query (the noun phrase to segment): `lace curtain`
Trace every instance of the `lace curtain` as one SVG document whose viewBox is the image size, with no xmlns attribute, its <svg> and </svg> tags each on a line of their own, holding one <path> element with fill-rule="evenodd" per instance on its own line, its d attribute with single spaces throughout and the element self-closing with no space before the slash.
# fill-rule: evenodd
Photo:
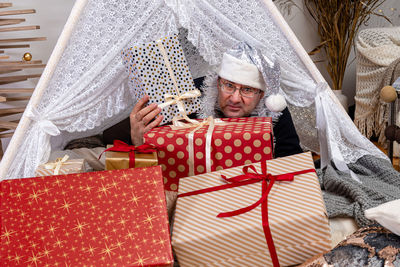
<svg viewBox="0 0 400 267">
<path fill-rule="evenodd" d="M 8 170 L 7 177 L 12 178 L 33 176 L 37 165 L 47 161 L 50 152 L 49 135 L 42 127 L 44 121 L 54 124 L 62 133 L 52 140 L 52 149 L 60 149 L 69 140 L 100 132 L 128 115 L 133 104 L 127 85 L 127 75 L 121 59 L 121 53 L 122 49 L 132 44 L 140 42 L 146 42 L 178 32 L 173 12 L 162 0 L 152 1 L 111 0 L 102 1 L 89 0 L 86 5 L 76 25 L 65 50 L 45 91 L 37 108 L 37 112 L 40 116 L 33 117 L 30 125 L 12 163 Z M 28 104 L 27 111 L 31 108 Z"/>
<path fill-rule="evenodd" d="M 364 139 L 344 112 L 339 112 L 333 94 L 329 94 L 328 87 L 315 84 L 307 70 L 279 28 L 273 21 L 263 1 L 205 0 L 166 0 L 148 1 L 116 0 L 89 0 L 76 25 L 74 31 L 37 108 L 28 107 L 32 121 L 14 159 L 8 169 L 6 177 L 12 178 L 33 176 L 37 165 L 48 160 L 50 148 L 50 136 L 54 136 L 51 141 L 52 149 L 59 149 L 69 140 L 98 133 L 128 116 L 135 100 L 131 98 L 127 84 L 127 76 L 120 56 L 122 49 L 136 43 L 148 42 L 175 33 L 182 27 L 187 30 L 180 30 L 181 38 L 193 77 L 204 76 L 208 68 L 218 66 L 223 52 L 239 40 L 243 40 L 261 49 L 268 62 L 279 61 L 282 68 L 282 91 L 287 97 L 303 147 L 318 151 L 315 114 L 323 114 L 326 124 L 330 127 L 325 127 L 326 134 L 321 141 L 328 152 L 328 157 L 337 147 L 345 163 L 353 162 L 363 155 L 372 153 L 381 157 L 385 157 L 383 153 L 371 145 L 368 140 Z M 320 104 L 314 105 L 315 96 L 321 98 Z M 187 33 L 187 41 L 183 38 Z"/>
<path fill-rule="evenodd" d="M 319 151 L 318 138 L 323 147 L 320 149 L 325 151 L 324 159 L 326 165 L 330 159 L 334 159 L 338 166 L 340 161 L 343 165 L 354 162 L 364 155 L 371 154 L 387 159 L 387 157 L 368 140 L 360 134 L 349 117 L 337 101 L 327 84 L 316 84 L 305 66 L 300 60 L 297 54 L 278 26 L 274 22 L 269 11 L 263 1 L 241 1 L 223 0 L 217 1 L 195 0 L 190 1 L 166 0 L 167 5 L 176 12 L 180 24 L 189 31 L 187 39 L 191 41 L 205 60 L 211 65 L 218 65 L 225 50 L 237 42 L 243 40 L 261 49 L 268 62 L 276 61 L 280 63 L 282 75 L 281 86 L 283 93 L 288 101 L 295 125 L 303 147 L 315 151 Z M 319 125 L 316 124 L 316 114 L 327 123 Z M 317 127 L 325 134 L 317 136 Z"/>
</svg>

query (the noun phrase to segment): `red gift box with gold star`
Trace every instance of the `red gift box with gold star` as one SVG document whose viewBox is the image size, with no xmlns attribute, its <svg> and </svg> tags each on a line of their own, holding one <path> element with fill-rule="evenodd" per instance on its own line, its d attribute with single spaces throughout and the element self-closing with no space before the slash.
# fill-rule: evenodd
<svg viewBox="0 0 400 267">
<path fill-rule="evenodd" d="M 210 123 L 206 124 L 202 127 L 196 127 L 177 129 L 166 126 L 158 127 L 154 128 L 145 135 L 145 142 L 157 146 L 159 163 L 162 167 L 165 190 L 177 191 L 179 178 L 196 175 L 208 172 L 239 166 L 246 164 L 272 159 L 273 155 L 272 144 L 273 146 L 272 125 L 272 121 L 270 117 L 248 117 L 246 118 L 231 118 L 215 119 L 213 130 L 209 131 Z"/>
<path fill-rule="evenodd" d="M 170 242 L 166 205 L 160 165 L 152 167 L 97 172 L 8 180 L 0 182 L 1 241 L 0 252 L 2 266 L 172 266 L 173 260 Z"/>
</svg>

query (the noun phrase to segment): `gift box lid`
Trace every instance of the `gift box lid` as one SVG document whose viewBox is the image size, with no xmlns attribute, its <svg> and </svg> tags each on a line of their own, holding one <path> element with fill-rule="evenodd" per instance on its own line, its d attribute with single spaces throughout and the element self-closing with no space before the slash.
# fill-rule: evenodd
<svg viewBox="0 0 400 267">
<path fill-rule="evenodd" d="M 44 177 L 7 180 L 0 182 L 0 208 L 2 220 L 1 229 L 1 263 L 10 266 L 85 266 L 158 266 L 171 265 L 173 260 L 170 243 L 167 213 L 160 166 L 153 167 L 94 172 Z"/>
</svg>

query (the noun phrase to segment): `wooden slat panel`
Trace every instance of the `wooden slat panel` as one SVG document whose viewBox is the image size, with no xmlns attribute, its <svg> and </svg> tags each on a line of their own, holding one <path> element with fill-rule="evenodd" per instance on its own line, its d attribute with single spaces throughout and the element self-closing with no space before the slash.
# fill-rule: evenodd
<svg viewBox="0 0 400 267">
<path fill-rule="evenodd" d="M 35 9 L 26 9 L 24 10 L 16 10 L 4 11 L 0 12 L 0 16 L 12 15 L 29 14 L 36 13 Z"/>
<path fill-rule="evenodd" d="M 0 122 L 0 128 L 12 129 L 16 129 L 18 124 L 17 122 L 1 121 Z"/>
<path fill-rule="evenodd" d="M 18 101 L 22 101 L 29 100 L 31 96 L 21 96 L 17 97 L 6 97 L 6 101 L 9 102 Z"/>
<path fill-rule="evenodd" d="M 12 3 L 0 3 L 0 8 L 2 8 L 11 7 L 12 5 Z"/>
<path fill-rule="evenodd" d="M 9 69 L 10 70 L 20 69 L 35 68 L 43 68 L 47 65 L 43 64 L 22 64 L 18 65 L 0 65 L 0 71 Z"/>
<path fill-rule="evenodd" d="M 7 32 L 18 31 L 33 30 L 40 29 L 40 26 L 22 26 L 18 27 L 14 27 L 4 28 L 0 28 L 0 32 Z"/>
<path fill-rule="evenodd" d="M 0 134 L 0 138 L 5 138 L 12 137 L 14 132 L 10 133 Z M 2 156 L 1 153 L 0 151 L 0 153 L 0 161 Z M 0 145 L 1 147 L 1 143 Z"/>
<path fill-rule="evenodd" d="M 0 93 L 28 93 L 32 93 L 34 90 L 34 88 L 0 88 Z"/>
<path fill-rule="evenodd" d="M 0 43 L 4 43 L 21 42 L 38 41 L 44 41 L 48 39 L 45 37 L 34 37 L 32 38 L 21 38 L 5 39 L 0 39 Z"/>
<path fill-rule="evenodd" d="M 22 44 L 20 45 L 0 45 L 0 49 L 15 48 L 28 48 L 31 46 L 28 44 Z"/>
<path fill-rule="evenodd" d="M 3 25 L 10 25 L 17 24 L 27 21 L 24 19 L 0 19 L 0 26 Z"/>
<path fill-rule="evenodd" d="M 14 70 L 10 70 L 0 71 L 0 74 L 4 74 L 11 73 L 23 70 L 21 69 L 16 69 Z"/>
<path fill-rule="evenodd" d="M 41 60 L 29 61 L 10 61 L 8 55 L 4 55 L 5 49 L 24 48 L 30 48 L 30 42 L 37 41 L 44 41 L 48 39 L 45 37 L 37 37 L 33 36 L 26 38 L 8 38 L 4 35 L 5 39 L 0 39 L 0 74 L 8 74 L 4 77 L 0 77 L 0 84 L 10 84 L 16 82 L 23 81 L 32 78 L 39 78 L 41 74 L 20 75 L 14 74 L 7 77 L 11 73 L 20 71 L 24 69 L 44 68 L 46 66 Z M 23 18 L 8 18 L 7 16 L 36 13 L 35 9 L 22 9 L 20 10 L 8 10 L 0 11 L 0 27 L 0 32 L 11 32 L 35 30 L 40 29 L 40 26 L 36 25 L 8 26 L 6 25 L 15 25 L 27 21 Z M 0 122 L 0 138 L 12 137 L 14 131 L 17 127 L 19 120 L 9 121 L 5 121 L 8 115 L 19 114 L 25 111 L 25 107 L 19 107 L 17 108 L 6 108 L 0 109 L 0 117 L 4 117 Z M 0 94 L 12 94 L 17 93 L 17 95 L 9 97 L 4 95 L 0 95 L 0 102 L 26 101 L 30 99 L 31 95 L 35 88 L 0 88 Z M 0 8 L 13 7 L 12 3 L 0 3 Z M 0 161 L 3 155 L 3 150 L 0 143 Z M 19 92 L 23 95 L 18 95 Z"/>
<path fill-rule="evenodd" d="M 18 78 L 8 79 L 4 81 L 0 82 L 0 85 L 8 84 L 13 83 L 25 81 L 29 80 L 26 78 L 20 77 L 22 78 Z"/>
<path fill-rule="evenodd" d="M 40 74 L 33 74 L 31 75 L 26 75 L 14 76 L 4 77 L 0 77 L 0 84 L 14 83 L 15 82 L 24 81 L 31 78 L 38 78 L 42 75 Z"/>
<path fill-rule="evenodd" d="M 0 109 L 0 116 L 6 116 L 14 114 L 23 113 L 25 111 L 25 107 L 23 108 L 14 108 Z M 3 124 L 0 124 L 0 128 L 2 125 Z M 0 122 L 3 123 L 3 121 Z"/>
<path fill-rule="evenodd" d="M 33 60 L 29 61 L 0 61 L 0 66 L 5 65 L 15 65 L 18 66 L 16 65 L 35 64 L 42 64 L 42 60 Z"/>
<path fill-rule="evenodd" d="M 31 74 L 29 75 L 24 75 L 14 76 L 4 77 L 0 77 L 0 82 L 7 81 L 8 79 L 12 79 L 17 78 L 15 79 L 22 78 L 35 78 L 40 77 L 41 74 Z"/>
<path fill-rule="evenodd" d="M 5 128 L 1 128 L 0 126 L 0 133 L 3 134 L 7 134 L 3 132 L 7 132 L 13 129 Z M 10 128 L 11 126 L 14 127 L 16 123 L 17 126 L 19 122 L 19 120 L 14 120 L 9 122 L 13 123 L 14 124 L 10 124 Z"/>
</svg>

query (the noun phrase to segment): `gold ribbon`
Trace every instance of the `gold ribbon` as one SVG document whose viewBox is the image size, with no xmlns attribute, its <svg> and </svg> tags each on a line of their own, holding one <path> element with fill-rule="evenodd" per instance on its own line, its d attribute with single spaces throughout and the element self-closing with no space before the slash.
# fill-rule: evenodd
<svg viewBox="0 0 400 267">
<path fill-rule="evenodd" d="M 204 126 L 209 125 L 206 135 L 205 153 L 206 163 L 206 172 L 211 172 L 211 140 L 213 131 L 216 123 L 216 119 L 215 119 L 211 116 L 206 119 L 205 119 L 201 122 L 197 121 L 198 125 L 197 127 L 188 134 L 189 156 L 189 176 L 191 176 L 195 175 L 194 172 L 194 143 L 193 141 L 195 132 Z M 187 128 L 191 127 L 190 126 L 190 124 L 186 124 L 181 127 Z M 219 123 L 219 124 L 223 124 L 227 123 L 217 119 Z M 173 130 L 176 127 L 170 126 Z"/>
<path fill-rule="evenodd" d="M 67 156 L 66 154 L 63 158 L 58 158 L 54 161 L 56 162 L 47 163 L 43 166 L 47 169 L 50 170 L 54 170 L 53 174 L 56 175 L 58 175 L 60 170 L 63 164 L 64 165 L 69 164 L 73 164 L 75 163 L 70 163 L 66 162 L 69 158 L 68 154 Z"/>
<path fill-rule="evenodd" d="M 195 98 L 201 95 L 200 91 L 196 89 L 185 93 L 181 95 L 173 95 L 168 93 L 164 94 L 165 103 L 159 104 L 159 107 L 162 108 L 167 107 L 167 106 L 176 104 L 178 108 L 180 115 L 181 116 L 174 116 L 172 121 L 173 125 L 179 125 L 179 121 L 183 119 L 193 125 L 197 125 L 199 122 L 196 120 L 190 119 L 187 115 L 184 104 L 182 101 L 183 100 L 191 98 Z"/>
<path fill-rule="evenodd" d="M 206 161 L 206 173 L 211 172 L 211 141 L 213 132 L 215 125 L 215 121 L 211 116 L 211 118 L 208 129 L 206 135 L 206 145 L 205 149 Z"/>
<path fill-rule="evenodd" d="M 183 100 L 199 97 L 201 95 L 200 91 L 196 89 L 191 91 L 186 92 L 183 94 L 180 93 L 179 87 L 168 58 L 167 54 L 163 45 L 161 39 L 156 41 L 160 51 L 163 55 L 164 61 L 169 73 L 175 89 L 178 95 L 173 95 L 168 93 L 164 94 L 165 103 L 159 104 L 159 107 L 162 109 L 170 105 L 177 104 L 178 109 L 181 116 L 177 117 L 176 115 L 173 119 L 173 124 L 175 125 L 177 121 L 182 119 L 187 121 L 192 124 L 198 124 L 198 121 L 190 119 L 187 115 Z"/>
</svg>

